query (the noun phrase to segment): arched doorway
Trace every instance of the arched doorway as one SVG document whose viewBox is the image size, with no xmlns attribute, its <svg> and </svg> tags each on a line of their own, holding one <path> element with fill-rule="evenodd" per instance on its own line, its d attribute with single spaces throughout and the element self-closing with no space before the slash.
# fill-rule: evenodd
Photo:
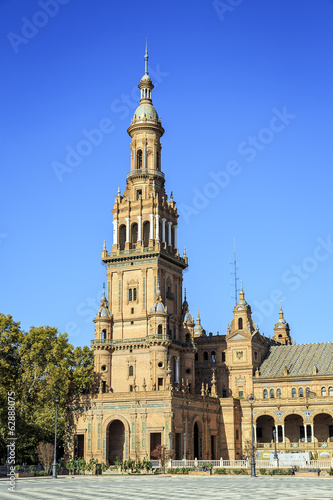
<svg viewBox="0 0 333 500">
<path fill-rule="evenodd" d="M 199 460 L 203 459 L 202 458 L 202 443 L 201 434 L 198 423 L 196 421 L 193 428 L 193 443 L 194 457 L 192 458 L 196 458 Z"/>
<path fill-rule="evenodd" d="M 296 414 L 286 416 L 284 423 L 285 425 L 285 433 L 286 443 L 297 443 L 301 440 L 304 441 L 304 427 L 303 418 L 297 414 Z"/>
<path fill-rule="evenodd" d="M 263 415 L 259 417 L 258 417 L 256 421 L 256 430 L 257 442 L 260 443 L 272 443 L 273 441 L 273 429 L 275 426 L 274 418 L 268 415 Z"/>
<path fill-rule="evenodd" d="M 112 465 L 118 457 L 122 461 L 125 457 L 124 449 L 125 443 L 125 431 L 124 424 L 119 420 L 114 420 L 109 426 L 109 464 Z"/>
<path fill-rule="evenodd" d="M 333 418 L 331 414 L 325 413 L 320 413 L 315 416 L 313 422 L 314 420 L 314 435 L 315 441 L 323 443 L 329 441 L 333 441 Z"/>
<path fill-rule="evenodd" d="M 143 241 L 144 247 L 148 247 L 149 245 L 150 228 L 150 224 L 149 221 L 145 221 L 143 225 Z"/>
</svg>

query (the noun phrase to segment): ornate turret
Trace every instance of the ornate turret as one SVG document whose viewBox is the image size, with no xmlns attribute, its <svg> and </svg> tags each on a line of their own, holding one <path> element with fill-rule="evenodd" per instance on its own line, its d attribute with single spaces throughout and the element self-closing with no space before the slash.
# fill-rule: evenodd
<svg viewBox="0 0 333 500">
<path fill-rule="evenodd" d="M 204 330 L 201 324 L 201 320 L 199 312 L 199 308 L 198 307 L 198 312 L 196 326 L 195 324 L 194 331 L 194 336 L 197 337 L 201 336 L 205 334 Z"/>
<path fill-rule="evenodd" d="M 234 308 L 234 317 L 231 323 L 230 328 L 230 334 L 234 334 L 236 330 L 237 331 L 250 333 L 252 334 L 255 330 L 255 325 L 252 320 L 251 313 L 251 308 L 245 299 L 245 294 L 243 288 L 243 284 L 241 285 L 240 296 L 237 304 Z"/>
<path fill-rule="evenodd" d="M 285 320 L 282 308 L 282 304 L 280 303 L 279 319 L 278 320 L 274 328 L 274 333 L 273 340 L 280 343 L 280 344 L 287 345 L 292 345 L 293 341 L 290 335 L 290 330 L 289 325 Z"/>
</svg>

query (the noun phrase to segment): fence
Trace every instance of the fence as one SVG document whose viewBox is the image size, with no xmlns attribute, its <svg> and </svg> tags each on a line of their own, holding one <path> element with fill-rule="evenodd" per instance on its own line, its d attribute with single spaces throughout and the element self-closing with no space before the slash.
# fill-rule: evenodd
<svg viewBox="0 0 333 500">
<path fill-rule="evenodd" d="M 250 468 L 252 463 L 248 460 L 223 460 L 222 458 L 219 460 L 169 460 L 168 464 L 168 468 L 180 468 L 184 467 L 189 468 L 206 466 L 210 464 L 213 468 L 237 469 L 242 468 Z M 328 469 L 333 468 L 333 460 L 313 460 L 309 461 L 301 460 L 294 460 L 280 460 L 276 461 L 270 460 L 256 460 L 256 468 L 288 468 L 295 466 L 305 469 Z"/>
</svg>

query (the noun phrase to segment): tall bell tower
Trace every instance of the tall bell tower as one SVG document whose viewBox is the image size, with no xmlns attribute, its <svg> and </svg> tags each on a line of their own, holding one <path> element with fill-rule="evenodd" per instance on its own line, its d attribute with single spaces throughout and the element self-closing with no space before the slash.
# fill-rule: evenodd
<svg viewBox="0 0 333 500">
<path fill-rule="evenodd" d="M 186 255 L 180 256 L 177 245 L 177 208 L 171 192 L 170 198 L 165 192 L 165 176 L 162 170 L 161 149 L 161 138 L 165 132 L 152 101 L 152 93 L 154 86 L 148 72 L 148 51 L 146 45 L 145 60 L 145 72 L 139 84 L 141 98 L 127 131 L 131 138 L 130 153 L 130 170 L 127 175 L 125 190 L 122 195 L 119 187 L 113 208 L 113 238 L 112 251 L 108 252 L 105 246 L 102 252 L 102 261 L 107 267 L 107 287 L 102 309 L 107 305 L 108 315 L 96 318 L 95 337 L 93 344 L 95 352 L 95 369 L 99 375 L 102 388 L 107 392 L 123 392 L 141 390 L 155 390 L 180 385 L 182 378 L 194 389 L 194 349 L 187 351 L 182 348 L 185 343 L 193 347 L 193 331 L 184 320 L 182 297 L 182 273 L 188 264 Z"/>
</svg>

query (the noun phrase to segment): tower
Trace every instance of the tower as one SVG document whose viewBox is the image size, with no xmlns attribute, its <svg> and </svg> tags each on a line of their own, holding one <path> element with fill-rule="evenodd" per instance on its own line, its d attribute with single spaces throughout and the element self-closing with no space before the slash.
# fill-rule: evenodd
<svg viewBox="0 0 333 500">
<path fill-rule="evenodd" d="M 273 340 L 274 340 L 279 343 L 285 345 L 292 345 L 293 341 L 290 335 L 290 330 L 289 325 L 285 320 L 282 308 L 282 304 L 280 303 L 279 319 L 275 325 L 274 329 L 274 333 Z"/>
<path fill-rule="evenodd" d="M 106 392 L 129 392 L 140 390 L 145 385 L 147 390 L 158 390 L 166 387 L 168 365 L 172 366 L 171 384 L 179 388 L 183 377 L 194 390 L 194 355 L 192 351 L 185 352 L 181 345 L 187 343 L 190 349 L 193 342 L 193 325 L 188 313 L 185 319 L 182 301 L 182 273 L 188 264 L 186 255 L 180 256 L 177 246 L 177 209 L 172 194 L 168 197 L 165 188 L 165 176 L 162 171 L 161 150 L 161 138 L 164 133 L 160 118 L 152 102 L 152 93 L 154 86 L 148 72 L 148 52 L 146 46 L 145 59 L 145 72 L 139 83 L 141 98 L 127 131 L 131 138 L 130 151 L 130 170 L 127 175 L 125 191 L 121 194 L 119 188 L 113 208 L 113 241 L 111 253 L 104 248 L 102 252 L 102 261 L 107 267 L 107 297 L 103 299 L 108 305 L 108 327 L 101 330 L 100 319 L 95 319 L 95 369 L 99 374 Z M 105 364 L 106 350 L 110 358 Z M 106 341 L 101 343 L 103 330 Z"/>
</svg>

